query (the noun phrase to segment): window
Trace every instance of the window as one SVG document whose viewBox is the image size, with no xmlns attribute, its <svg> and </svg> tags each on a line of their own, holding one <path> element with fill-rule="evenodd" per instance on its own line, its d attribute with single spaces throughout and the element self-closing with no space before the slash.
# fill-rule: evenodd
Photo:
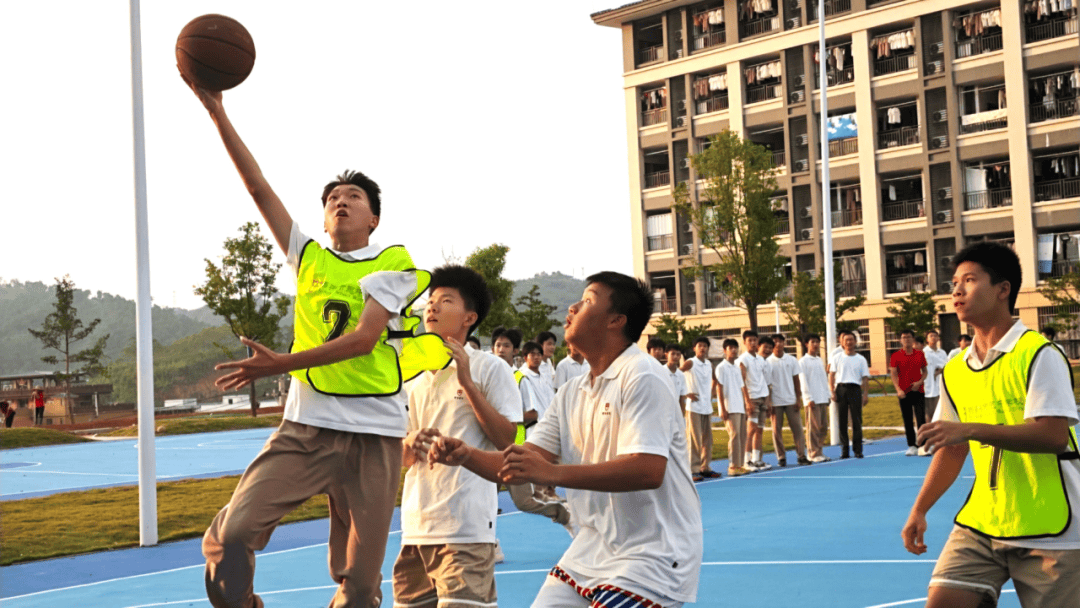
<svg viewBox="0 0 1080 608">
<path fill-rule="evenodd" d="M 669 212 L 648 215 L 646 219 L 647 231 L 647 251 L 651 251 L 668 250 L 673 248 L 673 243 L 672 214 Z"/>
</svg>

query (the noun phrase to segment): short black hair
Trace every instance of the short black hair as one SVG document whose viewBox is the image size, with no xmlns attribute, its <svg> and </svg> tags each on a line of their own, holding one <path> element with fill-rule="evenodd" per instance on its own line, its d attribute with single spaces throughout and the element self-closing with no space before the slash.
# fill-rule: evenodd
<svg viewBox="0 0 1080 608">
<path fill-rule="evenodd" d="M 703 343 L 707 346 L 711 346 L 711 343 L 708 337 L 702 336 L 698 336 L 694 341 L 693 345 L 696 347 L 696 344 Z"/>
<path fill-rule="evenodd" d="M 546 341 L 551 340 L 557 341 L 556 335 L 549 331 L 543 331 L 538 333 L 535 339 L 536 342 L 542 346 Z"/>
<path fill-rule="evenodd" d="M 808 343 L 809 341 L 817 339 L 820 343 L 821 339 L 820 334 L 814 333 L 809 333 L 804 336 L 804 342 Z"/>
<path fill-rule="evenodd" d="M 647 284 L 636 278 L 612 271 L 605 271 L 586 277 L 586 284 L 598 283 L 607 286 L 611 291 L 610 297 L 611 303 L 610 312 L 623 315 L 628 319 L 623 328 L 623 335 L 629 342 L 637 342 L 640 337 L 652 314 L 655 300 L 652 292 Z"/>
<path fill-rule="evenodd" d="M 473 335 L 469 335 L 465 342 L 468 342 L 474 344 L 476 349 L 478 350 L 482 348 L 482 345 L 480 340 L 477 336 Z"/>
<path fill-rule="evenodd" d="M 760 337 L 758 346 L 765 345 L 770 347 L 774 347 L 775 343 L 773 339 L 768 336 L 763 336 L 765 337 Z"/>
<path fill-rule="evenodd" d="M 905 328 L 900 332 L 900 336 L 902 337 L 906 335 L 911 335 L 914 339 L 915 335 L 915 332 L 910 328 Z"/>
<path fill-rule="evenodd" d="M 745 340 L 750 337 L 758 337 L 758 333 L 754 330 L 750 329 L 743 332 L 742 335 L 743 340 Z"/>
<path fill-rule="evenodd" d="M 738 341 L 732 338 L 728 338 L 723 340 L 722 346 L 725 350 L 731 347 L 738 348 L 739 346 Z"/>
<path fill-rule="evenodd" d="M 516 328 L 507 328 L 500 326 L 492 330 L 491 339 L 492 347 L 499 337 L 504 337 L 510 341 L 514 349 L 520 348 L 521 342 L 523 335 L 521 331 Z"/>
<path fill-rule="evenodd" d="M 666 347 L 666 343 L 661 339 L 653 337 L 655 338 L 651 338 L 647 341 L 646 350 L 650 351 L 655 348 L 659 348 L 663 349 Z"/>
<path fill-rule="evenodd" d="M 838 334 L 838 338 L 843 336 L 848 335 L 852 336 L 854 339 L 855 335 L 854 332 L 850 330 L 841 330 Z"/>
<path fill-rule="evenodd" d="M 971 336 L 967 334 L 960 334 L 958 337 L 958 342 L 960 341 L 964 341 L 971 342 L 972 340 Z"/>
<path fill-rule="evenodd" d="M 678 344 L 673 343 L 666 346 L 665 351 L 666 352 L 676 351 L 682 354 L 682 350 Z"/>
<path fill-rule="evenodd" d="M 323 206 L 325 207 L 328 197 L 334 188 L 343 185 L 354 185 L 360 188 L 364 191 L 368 198 L 373 215 L 377 216 L 381 216 L 381 201 L 380 196 L 381 192 L 380 188 L 376 182 L 361 172 L 346 169 L 343 173 L 339 175 L 325 186 L 321 198 Z"/>
<path fill-rule="evenodd" d="M 940 332 L 936 329 L 932 328 L 928 330 L 927 330 L 924 335 L 928 336 L 932 333 L 939 336 L 940 338 Z"/>
<path fill-rule="evenodd" d="M 528 355 L 533 352 L 535 352 L 541 355 L 543 354 L 542 347 L 537 343 L 533 341 L 527 341 L 522 345 L 520 354 L 524 357 Z"/>
<path fill-rule="evenodd" d="M 1022 271 L 1019 259 L 1015 252 L 1009 247 L 1001 243 L 990 241 L 981 241 L 967 246 L 954 256 L 954 269 L 964 262 L 975 262 L 990 276 L 992 285 L 997 285 L 1004 281 L 1008 281 L 1010 285 L 1008 304 L 1010 314 L 1015 314 L 1015 305 L 1022 282 Z"/>
<path fill-rule="evenodd" d="M 786 337 L 781 333 L 776 333 L 771 336 L 772 340 L 775 342 L 779 341 L 783 341 L 786 342 Z"/>
<path fill-rule="evenodd" d="M 1041 333 L 1050 340 L 1053 341 L 1056 337 L 1057 331 L 1054 327 L 1050 326 L 1046 326 L 1041 329 L 1040 332 Z"/>
<path fill-rule="evenodd" d="M 488 315 L 492 302 L 492 296 L 485 280 L 477 271 L 460 265 L 445 265 L 432 270 L 428 293 L 432 293 L 438 288 L 448 288 L 455 289 L 463 300 L 466 310 L 477 314 L 477 319 L 469 328 L 470 335 Z"/>
</svg>

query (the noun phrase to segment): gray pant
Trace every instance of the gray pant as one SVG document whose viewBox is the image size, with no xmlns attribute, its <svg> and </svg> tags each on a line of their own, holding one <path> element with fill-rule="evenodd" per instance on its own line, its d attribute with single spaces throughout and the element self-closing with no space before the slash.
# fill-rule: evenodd
<svg viewBox="0 0 1080 608">
<path fill-rule="evenodd" d="M 793 435 L 797 457 L 801 459 L 806 457 L 806 446 L 801 417 L 800 406 L 794 405 L 778 406 L 774 405 L 771 419 L 772 423 L 774 451 L 778 459 L 786 461 L 786 450 L 782 434 L 785 415 Z"/>
</svg>

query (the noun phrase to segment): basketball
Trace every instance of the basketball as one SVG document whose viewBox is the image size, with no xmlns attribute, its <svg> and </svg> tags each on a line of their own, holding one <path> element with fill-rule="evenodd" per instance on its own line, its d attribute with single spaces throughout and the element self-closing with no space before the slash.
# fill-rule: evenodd
<svg viewBox="0 0 1080 608">
<path fill-rule="evenodd" d="M 193 19 L 180 32 L 176 45 L 176 58 L 179 69 L 186 78 L 198 86 L 213 91 L 221 91 L 233 88 L 243 82 L 252 71 L 255 59 L 255 49 L 252 38 L 244 26 L 234 19 L 219 14 L 208 14 Z"/>
</svg>

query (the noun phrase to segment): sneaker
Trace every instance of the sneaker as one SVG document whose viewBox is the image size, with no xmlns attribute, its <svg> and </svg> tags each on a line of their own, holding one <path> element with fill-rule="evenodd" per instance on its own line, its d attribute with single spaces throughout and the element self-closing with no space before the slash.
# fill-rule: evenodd
<svg viewBox="0 0 1080 608">
<path fill-rule="evenodd" d="M 815 463 L 830 462 L 832 459 L 822 455 L 815 457 L 811 459 L 811 462 Z"/>
<path fill-rule="evenodd" d="M 721 473 L 711 470 L 706 471 L 701 471 L 700 475 L 705 478 L 720 478 L 722 477 Z"/>
<path fill-rule="evenodd" d="M 764 462 L 760 460 L 753 463 L 759 470 L 768 470 L 772 468 L 772 465 Z"/>
<path fill-rule="evenodd" d="M 783 468 L 787 466 L 787 462 L 786 459 L 779 459 L 777 465 L 778 463 L 778 467 Z"/>
<path fill-rule="evenodd" d="M 914 446 L 909 446 L 905 452 L 905 456 L 916 456 L 918 453 L 918 449 Z"/>
<path fill-rule="evenodd" d="M 743 468 L 739 467 L 728 467 L 728 473 L 729 477 L 735 477 L 744 475 L 748 473 L 749 471 Z"/>
<path fill-rule="evenodd" d="M 692 476 L 692 481 L 695 483 L 702 482 L 705 478 L 700 475 L 696 475 L 696 474 Z"/>
<path fill-rule="evenodd" d="M 848 459 L 851 457 L 850 456 L 849 452 L 845 450 L 846 451 L 843 451 L 840 457 L 840 459 Z"/>
<path fill-rule="evenodd" d="M 760 470 L 753 462 L 747 462 L 742 468 L 745 472 L 750 473 L 756 472 Z"/>
<path fill-rule="evenodd" d="M 801 466 L 805 466 L 813 464 L 813 462 L 809 459 L 804 456 L 798 458 L 797 463 Z"/>
<path fill-rule="evenodd" d="M 933 447 L 930 448 L 922 447 L 920 448 L 919 449 L 919 455 L 922 456 L 932 456 L 934 451 Z"/>
</svg>

